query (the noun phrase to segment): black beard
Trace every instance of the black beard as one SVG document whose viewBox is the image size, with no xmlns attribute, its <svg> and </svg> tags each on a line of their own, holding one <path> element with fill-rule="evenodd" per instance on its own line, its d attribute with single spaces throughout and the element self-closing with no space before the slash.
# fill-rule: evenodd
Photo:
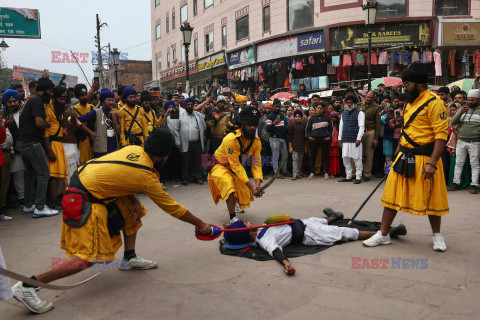
<svg viewBox="0 0 480 320">
<path fill-rule="evenodd" d="M 88 103 L 88 99 L 79 99 L 79 103 L 82 105 L 86 105 Z"/>
<path fill-rule="evenodd" d="M 51 99 L 51 97 L 49 93 L 45 91 L 45 92 L 42 93 L 42 97 L 41 95 L 44 104 L 49 104 Z"/>
<path fill-rule="evenodd" d="M 413 103 L 419 96 L 421 92 L 420 91 L 416 85 L 415 86 L 411 93 L 407 93 L 407 103 Z"/>
<path fill-rule="evenodd" d="M 126 102 L 129 107 L 135 107 L 136 103 L 137 102 L 133 101 L 135 102 L 127 101 Z"/>
<path fill-rule="evenodd" d="M 245 126 L 242 125 L 241 129 L 242 133 L 246 139 L 251 140 L 255 138 L 255 131 L 251 132 L 253 131 L 248 131 Z"/>
<path fill-rule="evenodd" d="M 59 103 L 55 100 L 53 102 L 54 109 L 56 114 L 58 115 L 62 115 L 65 109 L 65 104 Z"/>
<path fill-rule="evenodd" d="M 280 112 L 280 110 L 275 110 L 273 111 L 275 114 L 279 114 Z"/>
<path fill-rule="evenodd" d="M 192 114 L 193 112 L 193 108 L 186 108 L 186 110 L 188 114 Z"/>
</svg>

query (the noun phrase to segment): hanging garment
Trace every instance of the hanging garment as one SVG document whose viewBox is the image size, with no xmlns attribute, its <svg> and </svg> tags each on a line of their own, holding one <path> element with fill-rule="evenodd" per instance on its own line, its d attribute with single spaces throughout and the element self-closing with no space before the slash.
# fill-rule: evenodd
<svg viewBox="0 0 480 320">
<path fill-rule="evenodd" d="M 332 56 L 332 66 L 335 67 L 339 67 L 340 65 L 340 56 Z"/>
<path fill-rule="evenodd" d="M 379 53 L 375 52 L 371 54 L 371 64 L 373 65 L 377 65 L 378 63 L 378 54 Z"/>
<path fill-rule="evenodd" d="M 356 66 L 358 66 L 357 53 L 357 51 L 353 50 L 352 53 L 352 64 Z"/>
<path fill-rule="evenodd" d="M 463 76 L 466 77 L 470 77 L 469 64 L 469 55 L 467 50 L 465 50 L 463 56 L 462 60 L 463 66 Z"/>
<path fill-rule="evenodd" d="M 364 65 L 365 63 L 364 57 L 363 54 L 360 53 L 360 51 L 358 51 L 357 56 L 357 61 L 358 65 Z"/>
<path fill-rule="evenodd" d="M 401 64 L 401 52 L 399 51 L 392 51 L 391 53 L 391 57 L 390 64 L 394 65 L 395 64 Z"/>
<path fill-rule="evenodd" d="M 401 52 L 401 58 L 402 64 L 407 65 L 411 63 L 412 61 L 412 53 L 410 52 Z"/>
<path fill-rule="evenodd" d="M 332 64 L 328 64 L 327 67 L 327 74 L 332 75 L 336 74 L 336 70 L 335 66 L 334 68 Z"/>
<path fill-rule="evenodd" d="M 381 52 L 379 56 L 379 64 L 388 64 L 388 53 L 386 52 Z"/>
<path fill-rule="evenodd" d="M 478 73 L 480 69 L 480 50 L 477 49 L 474 53 L 473 57 L 474 69 L 474 75 L 475 77 Z"/>
<path fill-rule="evenodd" d="M 343 65 L 344 67 L 348 67 L 352 66 L 352 59 L 351 55 L 347 54 L 344 54 L 343 57 Z"/>
<path fill-rule="evenodd" d="M 439 52 L 435 51 L 433 54 L 434 61 L 435 65 L 435 76 L 439 76 L 440 78 L 442 75 L 442 65 L 441 55 Z"/>
<path fill-rule="evenodd" d="M 412 56 L 411 62 L 413 63 L 417 63 L 421 61 L 420 60 L 419 55 L 417 51 L 413 51 Z"/>
<path fill-rule="evenodd" d="M 452 49 L 449 53 L 448 59 L 448 63 L 450 67 L 450 76 L 452 77 L 456 77 L 456 73 L 455 56 L 455 51 L 453 50 Z"/>
<path fill-rule="evenodd" d="M 425 51 L 426 59 L 426 63 L 432 63 L 433 61 L 433 55 L 431 51 Z"/>
</svg>

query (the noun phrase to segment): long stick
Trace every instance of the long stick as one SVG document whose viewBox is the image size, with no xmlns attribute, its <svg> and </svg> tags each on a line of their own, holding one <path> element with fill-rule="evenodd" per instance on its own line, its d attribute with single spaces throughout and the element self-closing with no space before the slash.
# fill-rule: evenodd
<svg viewBox="0 0 480 320">
<path fill-rule="evenodd" d="M 84 70 L 83 69 L 80 65 L 77 58 L 76 57 L 73 53 L 71 49 L 70 51 L 72 55 L 75 59 L 76 62 L 83 74 L 85 79 L 91 88 L 91 85 L 88 79 L 85 74 Z"/>
<path fill-rule="evenodd" d="M 383 182 L 387 179 L 388 175 L 389 174 L 386 174 L 374 189 L 362 204 L 351 219 L 348 223 L 348 225 L 352 225 L 351 224 L 356 217 L 363 208 L 365 205 L 373 195 Z"/>
</svg>

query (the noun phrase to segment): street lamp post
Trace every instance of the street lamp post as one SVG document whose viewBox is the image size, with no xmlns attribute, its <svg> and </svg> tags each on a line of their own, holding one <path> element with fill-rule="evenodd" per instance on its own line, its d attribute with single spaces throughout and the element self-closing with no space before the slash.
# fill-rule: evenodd
<svg viewBox="0 0 480 320">
<path fill-rule="evenodd" d="M 368 87 L 368 91 L 372 90 L 371 89 L 371 77 L 372 73 L 371 66 L 372 66 L 371 61 L 372 33 L 370 29 L 370 26 L 375 24 L 376 15 L 378 7 L 378 3 L 373 0 L 368 0 L 366 4 L 361 6 L 363 11 L 364 11 L 365 19 L 365 24 L 369 27 L 368 34 Z"/>
<path fill-rule="evenodd" d="M 112 53 L 112 57 L 114 69 L 115 88 L 119 87 L 118 86 L 118 67 L 120 63 L 120 53 L 117 48 L 113 48 Z"/>
<path fill-rule="evenodd" d="M 183 40 L 185 48 L 186 69 L 186 87 L 185 89 L 188 95 L 190 90 L 189 85 L 189 60 L 188 55 L 189 51 L 189 47 L 191 43 L 191 40 L 193 29 L 188 22 L 186 22 L 181 26 L 180 31 L 182 32 L 183 36 Z"/>
</svg>

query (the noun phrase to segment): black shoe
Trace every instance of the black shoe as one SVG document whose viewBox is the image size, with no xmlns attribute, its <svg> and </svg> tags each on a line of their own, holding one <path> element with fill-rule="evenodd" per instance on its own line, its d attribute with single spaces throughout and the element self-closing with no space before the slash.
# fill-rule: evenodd
<svg viewBox="0 0 480 320">
<path fill-rule="evenodd" d="M 340 182 L 352 182 L 353 181 L 352 178 L 346 179 L 348 178 L 344 178 L 337 181 Z"/>
<path fill-rule="evenodd" d="M 330 216 L 334 218 L 334 221 L 337 221 L 343 219 L 344 217 L 343 213 L 339 212 L 335 212 Z"/>
<path fill-rule="evenodd" d="M 378 178 L 382 178 L 385 176 L 382 174 L 378 173 L 374 175 L 376 176 L 374 177 Z"/>
<path fill-rule="evenodd" d="M 324 208 L 323 211 L 325 215 L 325 216 L 329 217 L 335 213 L 335 212 L 332 208 L 326 207 L 328 208 Z"/>
<path fill-rule="evenodd" d="M 359 179 L 355 179 L 354 184 L 360 184 L 362 181 Z"/>
<path fill-rule="evenodd" d="M 390 237 L 395 239 L 399 237 L 400 236 L 404 236 L 407 234 L 407 230 L 405 226 L 406 225 L 401 224 L 398 226 L 390 229 Z"/>
<path fill-rule="evenodd" d="M 459 184 L 455 184 L 455 182 L 453 185 L 449 186 L 447 186 L 447 191 L 457 191 L 461 190 L 461 186 Z"/>
<path fill-rule="evenodd" d="M 203 185 L 205 183 L 201 180 L 197 180 L 193 183 L 195 183 L 199 185 Z"/>
<path fill-rule="evenodd" d="M 469 191 L 470 194 L 478 194 L 479 192 L 479 187 L 477 186 L 471 186 L 470 190 Z"/>
<path fill-rule="evenodd" d="M 183 183 L 181 184 L 185 186 L 189 184 L 190 183 L 186 180 L 184 180 L 180 183 Z"/>
<path fill-rule="evenodd" d="M 365 182 L 367 182 L 371 180 L 371 178 L 369 177 L 365 177 L 364 175 L 363 180 Z"/>
<path fill-rule="evenodd" d="M 208 181 L 207 177 L 203 177 L 200 179 L 204 182 L 207 182 Z"/>
</svg>

